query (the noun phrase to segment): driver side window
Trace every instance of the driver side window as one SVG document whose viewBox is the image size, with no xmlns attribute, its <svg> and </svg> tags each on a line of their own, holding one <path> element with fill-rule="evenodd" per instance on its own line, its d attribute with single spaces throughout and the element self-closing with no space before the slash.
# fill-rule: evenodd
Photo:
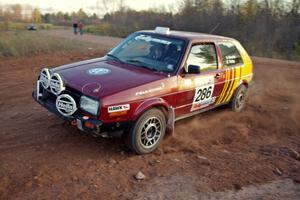
<svg viewBox="0 0 300 200">
<path fill-rule="evenodd" d="M 186 64 L 186 72 L 188 71 L 187 69 L 189 65 L 195 65 L 200 67 L 201 71 L 202 72 L 215 70 L 218 68 L 216 51 L 215 46 L 214 44 L 210 43 L 202 43 L 204 44 L 199 44 L 192 46 L 191 50 L 188 57 Z"/>
</svg>

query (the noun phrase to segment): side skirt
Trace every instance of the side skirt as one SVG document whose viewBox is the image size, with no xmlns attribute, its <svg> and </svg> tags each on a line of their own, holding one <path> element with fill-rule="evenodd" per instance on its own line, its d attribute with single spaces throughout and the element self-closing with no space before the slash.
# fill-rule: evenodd
<svg viewBox="0 0 300 200">
<path fill-rule="evenodd" d="M 215 105 L 212 107 L 205 108 L 195 112 L 187 114 L 177 118 L 175 118 L 175 122 L 180 120 L 183 119 L 199 114 L 215 108 L 218 107 L 222 106 L 223 105 L 228 104 L 230 101 L 226 102 L 221 104 Z"/>
</svg>

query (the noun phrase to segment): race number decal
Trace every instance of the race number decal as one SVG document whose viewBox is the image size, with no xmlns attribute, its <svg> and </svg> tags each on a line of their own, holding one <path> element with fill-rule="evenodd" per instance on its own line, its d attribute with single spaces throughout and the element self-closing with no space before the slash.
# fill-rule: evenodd
<svg viewBox="0 0 300 200">
<path fill-rule="evenodd" d="M 202 77 L 196 80 L 195 79 L 196 84 L 196 88 L 192 106 L 191 111 L 194 111 L 208 106 L 212 103 L 214 102 L 214 98 L 212 97 L 214 89 L 214 77 L 212 76 L 208 76 L 206 77 Z"/>
</svg>

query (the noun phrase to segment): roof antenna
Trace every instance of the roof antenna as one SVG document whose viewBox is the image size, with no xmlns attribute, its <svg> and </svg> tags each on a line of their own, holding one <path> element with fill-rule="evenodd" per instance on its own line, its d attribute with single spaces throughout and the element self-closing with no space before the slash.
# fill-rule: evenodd
<svg viewBox="0 0 300 200">
<path fill-rule="evenodd" d="M 216 23 L 218 24 L 208 33 L 211 34 L 219 27 L 220 23 Z"/>
</svg>

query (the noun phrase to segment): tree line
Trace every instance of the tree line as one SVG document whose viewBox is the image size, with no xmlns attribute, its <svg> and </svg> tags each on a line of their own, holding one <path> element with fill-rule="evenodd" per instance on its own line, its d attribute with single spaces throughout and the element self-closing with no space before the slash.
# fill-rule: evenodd
<svg viewBox="0 0 300 200">
<path fill-rule="evenodd" d="M 33 7 L 29 5 L 13 4 L 7 5 L 0 5 L 0 22 L 14 22 L 37 23 L 48 23 L 58 25 L 67 26 L 72 24 L 72 21 L 76 19 L 81 20 L 88 24 L 92 24 L 102 21 L 95 13 L 91 15 L 87 13 L 81 8 L 78 11 L 69 13 L 60 11 L 56 12 L 46 12 L 42 13 L 40 9 Z"/>
<path fill-rule="evenodd" d="M 238 39 L 252 55 L 296 59 L 300 60 L 300 0 L 292 0 L 288 1 L 278 0 L 229 0 L 225 1 L 219 0 L 182 0 L 181 5 L 178 12 L 174 13 L 169 11 L 161 10 L 136 11 L 131 9 L 121 8 L 117 11 L 104 15 L 103 20 L 104 25 L 110 30 L 104 30 L 106 34 L 124 37 L 134 31 L 144 29 L 152 29 L 158 26 L 166 26 L 176 30 L 209 33 L 232 37 Z"/>
<path fill-rule="evenodd" d="M 86 24 L 86 31 L 96 34 L 124 37 L 135 31 L 145 29 L 153 29 L 157 26 L 165 26 L 175 30 L 209 33 L 232 37 L 238 39 L 252 55 L 295 59 L 300 60 L 300 0 L 178 0 L 179 5 L 139 11 L 126 7 L 123 0 L 102 0 L 102 12 L 108 12 L 100 17 L 96 13 L 90 14 L 86 13 L 83 9 L 70 13 L 65 12 L 47 13 L 42 13 L 36 8 L 27 9 L 27 17 L 24 17 L 24 13 L 21 5 L 12 5 L 8 8 L 0 7 L 0 21 L 31 21 L 37 23 L 51 23 L 57 25 L 71 26 L 73 20 L 79 20 Z"/>
</svg>

